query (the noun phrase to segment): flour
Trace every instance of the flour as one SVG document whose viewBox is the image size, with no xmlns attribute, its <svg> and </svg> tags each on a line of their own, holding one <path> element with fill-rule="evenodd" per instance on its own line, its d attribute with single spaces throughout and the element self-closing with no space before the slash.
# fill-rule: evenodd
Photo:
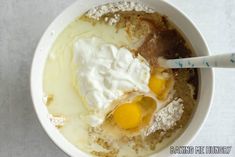
<svg viewBox="0 0 235 157">
<path fill-rule="evenodd" d="M 148 127 L 147 131 L 144 133 L 146 137 L 147 136 L 152 133 L 156 131 L 157 130 L 161 130 L 165 131 L 171 128 L 176 125 L 176 123 L 181 117 L 183 113 L 183 103 L 182 99 L 178 98 L 170 102 L 167 106 L 163 108 L 158 112 L 154 115 L 154 120 L 152 125 L 149 129 Z"/>
<path fill-rule="evenodd" d="M 85 15 L 86 16 L 93 19 L 98 20 L 104 15 L 108 13 L 114 13 L 120 11 L 143 11 L 148 13 L 152 13 L 154 12 L 153 9 L 152 9 L 145 5 L 135 2 L 119 1 L 121 2 L 114 3 L 110 3 L 95 7 L 89 10 Z M 117 14 L 115 14 L 114 17 L 110 18 L 106 18 L 105 21 L 109 23 L 108 24 L 112 25 L 116 24 L 119 20 L 119 15 Z"/>
<path fill-rule="evenodd" d="M 105 17 L 105 23 L 106 21 L 109 25 L 113 25 L 117 23 L 120 19 L 120 15 L 118 14 L 114 14 L 114 17 L 108 18 L 109 17 Z"/>
</svg>

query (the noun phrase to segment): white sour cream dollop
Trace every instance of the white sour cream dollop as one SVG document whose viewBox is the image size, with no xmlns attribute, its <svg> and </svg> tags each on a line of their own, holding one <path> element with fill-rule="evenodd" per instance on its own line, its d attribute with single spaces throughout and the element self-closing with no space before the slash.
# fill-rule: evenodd
<svg viewBox="0 0 235 157">
<path fill-rule="evenodd" d="M 133 57 L 132 53 L 126 48 L 119 48 L 112 44 L 109 44 L 102 40 L 93 36 L 92 38 L 82 39 L 78 39 L 75 44 L 74 48 L 74 52 L 73 61 L 76 66 L 76 82 L 80 95 L 85 102 L 90 114 L 88 117 L 88 123 L 93 126 L 96 126 L 102 124 L 104 120 L 107 113 L 107 108 L 109 108 L 112 102 L 120 97 L 127 92 L 134 91 L 144 92 L 148 92 L 149 90 L 148 84 L 150 76 L 150 68 L 147 62 L 142 56 Z"/>
</svg>

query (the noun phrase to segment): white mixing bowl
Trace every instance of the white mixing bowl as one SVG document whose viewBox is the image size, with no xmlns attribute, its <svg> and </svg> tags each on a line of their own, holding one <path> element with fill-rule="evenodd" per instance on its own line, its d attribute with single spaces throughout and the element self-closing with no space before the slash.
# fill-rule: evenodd
<svg viewBox="0 0 235 157">
<path fill-rule="evenodd" d="M 90 156 L 77 148 L 72 144 L 66 140 L 63 136 L 51 123 L 48 118 L 48 112 L 46 107 L 43 102 L 43 72 L 49 50 L 57 37 L 64 29 L 67 25 L 71 23 L 74 19 L 82 14 L 89 9 L 95 6 L 110 2 L 114 2 L 118 0 L 78 0 L 57 17 L 47 29 L 40 41 L 36 49 L 32 65 L 31 74 L 31 92 L 32 98 L 37 115 L 43 127 L 49 136 L 54 142 L 57 145 L 65 152 L 71 156 L 76 157 L 85 157 Z M 187 128 L 181 136 L 176 139 L 172 145 L 176 146 L 180 146 L 189 144 L 195 137 L 199 131 L 207 117 L 211 104 L 212 97 L 213 93 L 213 73 L 212 69 L 200 69 L 199 90 L 199 103 L 191 121 Z M 205 41 L 203 38 L 201 33 L 196 29 L 195 25 L 191 22 L 189 18 L 184 15 L 181 11 L 172 5 L 165 1 L 161 0 L 145 0 L 142 2 L 154 9 L 158 12 L 164 15 L 168 16 L 169 20 L 173 22 L 182 32 L 192 45 L 194 50 L 198 56 L 209 55 L 209 51 Z M 168 147 L 151 156 L 170 156 L 170 151 Z"/>
</svg>

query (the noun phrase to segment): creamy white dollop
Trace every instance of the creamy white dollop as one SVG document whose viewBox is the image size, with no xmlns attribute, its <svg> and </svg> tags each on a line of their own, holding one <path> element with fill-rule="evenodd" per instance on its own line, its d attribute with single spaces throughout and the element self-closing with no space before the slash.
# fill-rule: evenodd
<svg viewBox="0 0 235 157">
<path fill-rule="evenodd" d="M 73 60 L 76 66 L 76 79 L 79 92 L 82 98 L 85 102 L 88 108 L 88 110 L 92 112 L 93 117 L 88 120 L 94 126 L 102 123 L 104 119 L 108 109 L 112 102 L 120 97 L 127 92 L 135 91 L 144 92 L 148 92 L 149 90 L 148 84 L 150 76 L 150 68 L 147 62 L 142 56 L 134 57 L 130 51 L 126 48 L 119 48 L 112 44 L 109 44 L 102 40 L 93 36 L 92 38 L 82 39 L 78 39 L 75 44 L 74 49 L 74 53 Z"/>
</svg>

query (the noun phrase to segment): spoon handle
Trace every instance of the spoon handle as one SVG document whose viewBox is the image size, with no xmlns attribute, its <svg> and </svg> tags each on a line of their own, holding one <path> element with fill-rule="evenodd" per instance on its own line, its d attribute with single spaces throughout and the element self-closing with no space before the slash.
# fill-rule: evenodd
<svg viewBox="0 0 235 157">
<path fill-rule="evenodd" d="M 159 65 L 166 68 L 213 68 L 211 67 L 220 68 L 235 68 L 235 53 L 228 53 L 230 54 L 225 54 L 210 56 L 206 56 L 187 58 L 175 59 L 171 59 L 167 60 L 163 58 L 160 57 L 158 60 Z"/>
</svg>

